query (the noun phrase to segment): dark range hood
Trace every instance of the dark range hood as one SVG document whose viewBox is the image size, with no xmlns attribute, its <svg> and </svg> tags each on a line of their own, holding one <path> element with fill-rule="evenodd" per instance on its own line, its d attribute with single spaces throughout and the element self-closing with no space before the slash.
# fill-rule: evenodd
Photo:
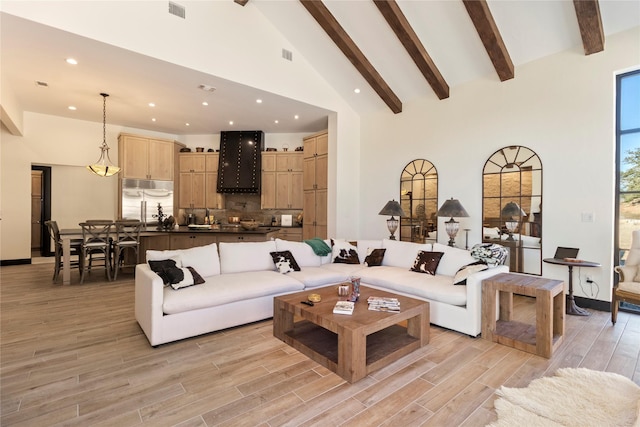
<svg viewBox="0 0 640 427">
<path fill-rule="evenodd" d="M 264 146 L 264 131 L 222 131 L 220 138 L 220 148 L 217 191 L 221 193 L 241 193 L 260 194 L 261 188 L 261 152 Z"/>
</svg>

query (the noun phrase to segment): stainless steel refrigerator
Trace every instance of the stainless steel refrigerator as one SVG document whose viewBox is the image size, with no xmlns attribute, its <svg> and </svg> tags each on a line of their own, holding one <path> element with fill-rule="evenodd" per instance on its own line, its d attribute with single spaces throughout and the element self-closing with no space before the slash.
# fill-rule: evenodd
<svg viewBox="0 0 640 427">
<path fill-rule="evenodd" d="M 158 206 L 161 206 L 165 218 L 173 214 L 173 181 L 167 181 L 147 180 L 131 179 L 122 179 L 122 219 L 138 219 L 147 224 L 153 224 L 158 222 Z"/>
</svg>

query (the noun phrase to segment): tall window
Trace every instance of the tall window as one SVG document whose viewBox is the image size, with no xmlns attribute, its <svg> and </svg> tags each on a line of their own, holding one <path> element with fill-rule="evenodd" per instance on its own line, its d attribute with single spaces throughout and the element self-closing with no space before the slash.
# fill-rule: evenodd
<svg viewBox="0 0 640 427">
<path fill-rule="evenodd" d="M 617 107 L 616 134 L 617 148 L 616 152 L 617 162 L 617 174 L 618 204 L 616 208 L 617 218 L 617 248 L 616 255 L 619 262 L 625 259 L 626 251 L 630 248 L 632 231 L 640 228 L 640 70 L 627 73 L 617 76 Z"/>
<path fill-rule="evenodd" d="M 615 257 L 616 264 L 624 263 L 631 241 L 632 231 L 640 228 L 640 69 L 617 76 L 616 89 L 616 149 L 618 202 L 616 208 L 617 223 L 616 228 L 617 235 Z M 640 306 L 630 304 L 622 302 L 620 308 L 636 311 L 640 310 Z"/>
</svg>

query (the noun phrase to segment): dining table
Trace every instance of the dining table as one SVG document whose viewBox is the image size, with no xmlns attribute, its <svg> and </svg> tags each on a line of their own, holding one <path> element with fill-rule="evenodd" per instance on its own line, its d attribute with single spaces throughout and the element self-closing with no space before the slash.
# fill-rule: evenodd
<svg viewBox="0 0 640 427">
<path fill-rule="evenodd" d="M 71 262 L 71 241 L 81 239 L 83 238 L 82 229 L 80 228 L 75 228 L 71 229 L 60 229 L 60 237 L 62 241 L 63 257 L 62 278 L 62 282 L 64 286 L 70 284 L 71 270 L 70 266 Z"/>
</svg>

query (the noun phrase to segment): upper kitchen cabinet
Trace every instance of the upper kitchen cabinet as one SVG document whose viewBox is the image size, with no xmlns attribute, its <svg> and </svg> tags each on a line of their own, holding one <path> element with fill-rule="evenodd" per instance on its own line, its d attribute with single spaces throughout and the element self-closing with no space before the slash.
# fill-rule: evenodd
<svg viewBox="0 0 640 427">
<path fill-rule="evenodd" d="M 174 176 L 174 152 L 175 148 L 174 141 L 123 133 L 119 135 L 119 163 L 122 168 L 122 177 L 136 179 L 173 180 Z"/>
<path fill-rule="evenodd" d="M 179 207 L 184 209 L 203 208 L 209 208 L 220 209 L 224 208 L 224 198 L 222 194 L 217 192 L 218 162 L 218 153 L 179 153 Z"/>
<path fill-rule="evenodd" d="M 262 176 L 261 209 L 303 209 L 303 194 L 302 189 L 303 171 L 303 153 L 299 152 L 289 153 L 274 153 L 271 152 L 262 154 Z"/>
</svg>

